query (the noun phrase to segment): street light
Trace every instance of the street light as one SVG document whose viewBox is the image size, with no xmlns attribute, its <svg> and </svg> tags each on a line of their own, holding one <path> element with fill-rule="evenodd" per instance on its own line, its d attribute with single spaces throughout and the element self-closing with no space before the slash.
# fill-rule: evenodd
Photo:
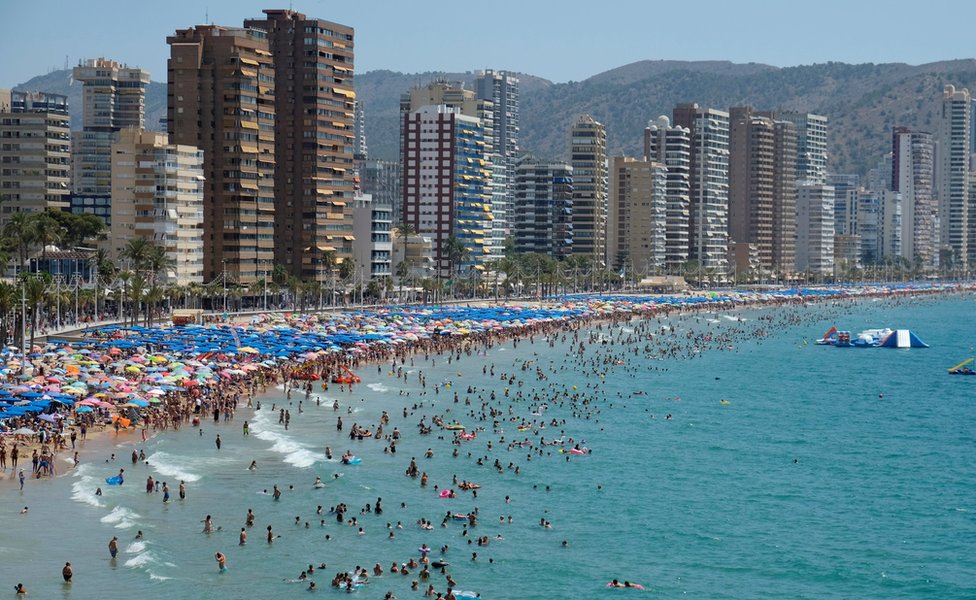
<svg viewBox="0 0 976 600">
<path fill-rule="evenodd" d="M 227 311 L 227 290 L 226 267 L 226 259 L 222 259 L 222 276 L 223 298 L 223 311 L 226 315 Z"/>
</svg>

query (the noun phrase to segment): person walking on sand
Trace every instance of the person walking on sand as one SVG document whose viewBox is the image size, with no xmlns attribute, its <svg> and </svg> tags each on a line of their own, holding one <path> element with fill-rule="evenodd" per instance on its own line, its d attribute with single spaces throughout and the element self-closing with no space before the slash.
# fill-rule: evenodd
<svg viewBox="0 0 976 600">
<path fill-rule="evenodd" d="M 66 562 L 62 570 L 62 575 L 65 582 L 70 583 L 72 579 L 73 573 L 72 567 L 70 562 Z"/>
</svg>

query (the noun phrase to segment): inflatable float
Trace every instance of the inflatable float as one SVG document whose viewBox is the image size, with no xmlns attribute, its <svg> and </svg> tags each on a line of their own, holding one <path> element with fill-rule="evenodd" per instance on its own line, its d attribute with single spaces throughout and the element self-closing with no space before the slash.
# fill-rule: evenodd
<svg viewBox="0 0 976 600">
<path fill-rule="evenodd" d="M 362 459 L 356 456 L 352 456 L 346 457 L 344 456 L 341 460 L 342 464 L 352 465 L 356 465 L 362 463 Z"/>
<path fill-rule="evenodd" d="M 123 476 L 118 475 L 106 478 L 105 481 L 108 485 L 122 485 L 124 482 Z"/>
</svg>

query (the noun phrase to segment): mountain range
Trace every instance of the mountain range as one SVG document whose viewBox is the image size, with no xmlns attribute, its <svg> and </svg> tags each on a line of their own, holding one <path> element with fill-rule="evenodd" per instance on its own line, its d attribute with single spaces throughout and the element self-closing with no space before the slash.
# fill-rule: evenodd
<svg viewBox="0 0 976 600">
<path fill-rule="evenodd" d="M 782 68 L 757 63 L 739 64 L 723 61 L 686 61 L 644 60 L 607 71 L 578 82 L 556 83 L 528 74 L 519 74 L 521 109 L 520 149 L 544 158 L 565 159 L 568 152 L 568 129 L 577 116 L 586 112 L 607 126 L 609 154 L 640 155 L 643 130 L 649 120 L 670 112 L 676 103 L 692 101 L 719 109 L 746 104 L 761 110 L 792 110 L 828 115 L 830 168 L 831 172 L 865 174 L 890 148 L 891 127 L 899 124 L 937 132 L 943 87 L 947 83 L 976 90 L 976 59 L 963 59 L 918 65 L 829 63 Z M 365 105 L 367 144 L 372 158 L 397 159 L 399 96 L 409 88 L 435 80 L 462 81 L 470 88 L 476 73 L 425 72 L 413 75 L 379 69 L 355 76 L 357 96 Z M 71 70 L 58 70 L 29 80 L 16 88 L 68 94 L 74 129 L 81 126 L 81 85 L 71 83 Z M 146 105 L 147 127 L 157 128 L 166 111 L 166 83 L 152 82 L 147 91 Z"/>
</svg>

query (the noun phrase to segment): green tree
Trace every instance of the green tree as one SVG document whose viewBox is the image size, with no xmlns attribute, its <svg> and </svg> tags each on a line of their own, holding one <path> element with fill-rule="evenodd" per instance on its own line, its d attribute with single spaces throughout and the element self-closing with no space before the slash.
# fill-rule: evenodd
<svg viewBox="0 0 976 600">
<path fill-rule="evenodd" d="M 30 348 L 33 348 L 37 329 L 39 324 L 38 319 L 41 307 L 45 306 L 47 302 L 48 288 L 52 280 L 51 274 L 47 273 L 30 274 L 24 273 L 21 281 L 24 296 L 29 313 L 28 321 L 31 323 L 31 329 L 30 344 L 28 349 L 24 349 L 25 353 Z"/>
</svg>

